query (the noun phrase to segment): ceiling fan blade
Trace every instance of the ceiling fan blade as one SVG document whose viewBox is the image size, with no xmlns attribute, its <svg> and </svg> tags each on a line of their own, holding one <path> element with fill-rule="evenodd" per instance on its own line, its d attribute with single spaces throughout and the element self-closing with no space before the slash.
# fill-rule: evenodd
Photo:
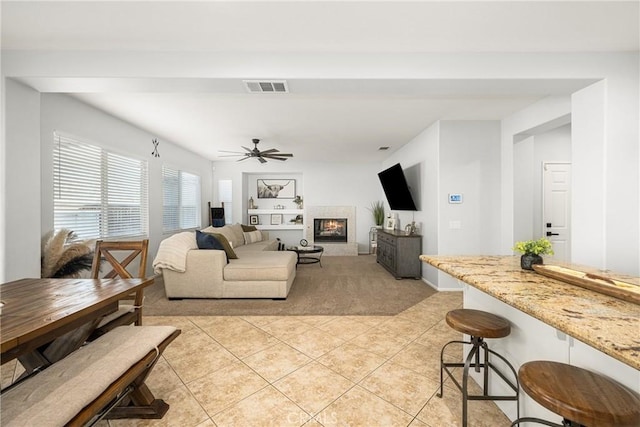
<svg viewBox="0 0 640 427">
<path fill-rule="evenodd" d="M 241 146 L 241 147 L 250 153 L 254 152 L 253 151 L 253 150 L 243 146 Z"/>
<path fill-rule="evenodd" d="M 218 150 L 219 153 L 230 153 L 241 154 L 245 154 L 242 152 L 235 151 L 223 150 Z"/>
<path fill-rule="evenodd" d="M 261 163 L 265 163 L 267 162 L 264 158 L 260 157 L 257 157 L 257 158 Z"/>
<path fill-rule="evenodd" d="M 261 154 L 262 155 L 266 154 L 275 153 L 279 151 L 280 150 L 274 149 L 267 149 L 269 150 L 262 151 Z"/>
<path fill-rule="evenodd" d="M 237 161 L 239 162 L 247 159 L 251 157 L 247 156 L 244 156 L 244 157 L 238 160 Z"/>
<path fill-rule="evenodd" d="M 287 153 L 277 153 L 273 154 L 269 154 L 265 155 L 265 157 L 270 157 L 274 156 L 283 157 L 293 157 L 293 154 Z M 264 155 L 264 153 L 262 154 Z"/>
<path fill-rule="evenodd" d="M 244 156 L 244 154 L 240 153 L 236 154 L 220 155 L 217 157 L 233 157 Z"/>
</svg>

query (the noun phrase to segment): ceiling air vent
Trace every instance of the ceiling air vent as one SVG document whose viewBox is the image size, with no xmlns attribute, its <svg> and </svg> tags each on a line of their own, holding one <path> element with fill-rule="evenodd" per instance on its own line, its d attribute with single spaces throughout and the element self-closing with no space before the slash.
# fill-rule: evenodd
<svg viewBox="0 0 640 427">
<path fill-rule="evenodd" d="M 389 149 L 391 147 L 386 146 L 382 146 L 377 150 L 381 151 L 385 151 Z"/>
<path fill-rule="evenodd" d="M 271 81 L 247 80 L 243 80 L 244 83 L 249 93 L 289 93 L 287 83 L 285 80 Z"/>
</svg>

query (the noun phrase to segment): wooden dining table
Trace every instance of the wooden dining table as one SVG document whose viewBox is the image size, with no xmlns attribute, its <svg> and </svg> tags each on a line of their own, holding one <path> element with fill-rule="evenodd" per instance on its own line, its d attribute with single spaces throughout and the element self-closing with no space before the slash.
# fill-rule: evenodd
<svg viewBox="0 0 640 427">
<path fill-rule="evenodd" d="M 35 355 L 36 359 L 42 357 L 44 365 L 53 363 L 82 345 L 82 337 L 95 328 L 103 316 L 117 310 L 119 300 L 140 289 L 152 285 L 154 281 L 153 277 L 140 279 L 78 279 L 74 278 L 62 279 L 40 278 L 23 279 L 0 284 L 0 299 L 3 304 L 0 316 L 0 337 L 1 363 L 5 363 L 16 358 Z M 65 335 L 78 330 L 84 331 L 79 338 L 56 343 L 60 347 L 45 357 L 40 354 L 41 350 Z"/>
</svg>

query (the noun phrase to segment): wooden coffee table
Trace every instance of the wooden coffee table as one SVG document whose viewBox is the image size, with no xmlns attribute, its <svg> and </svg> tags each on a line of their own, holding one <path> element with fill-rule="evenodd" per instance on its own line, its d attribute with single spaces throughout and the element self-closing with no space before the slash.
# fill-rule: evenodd
<svg viewBox="0 0 640 427">
<path fill-rule="evenodd" d="M 322 246 L 313 245 L 315 246 L 304 247 L 294 246 L 287 249 L 296 252 L 297 256 L 297 264 L 310 264 L 319 263 L 322 268 L 321 259 L 324 249 Z"/>
</svg>

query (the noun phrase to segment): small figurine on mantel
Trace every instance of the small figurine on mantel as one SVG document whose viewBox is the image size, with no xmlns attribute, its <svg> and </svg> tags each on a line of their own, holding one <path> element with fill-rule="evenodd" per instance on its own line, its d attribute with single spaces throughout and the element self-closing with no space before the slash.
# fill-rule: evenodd
<svg viewBox="0 0 640 427">
<path fill-rule="evenodd" d="M 298 209 L 303 209 L 303 200 L 301 196 L 297 195 L 296 196 L 293 201 L 297 206 Z"/>
<path fill-rule="evenodd" d="M 247 208 L 252 209 L 256 209 L 256 207 L 254 203 L 253 197 L 251 196 L 249 200 L 249 207 Z"/>
</svg>

